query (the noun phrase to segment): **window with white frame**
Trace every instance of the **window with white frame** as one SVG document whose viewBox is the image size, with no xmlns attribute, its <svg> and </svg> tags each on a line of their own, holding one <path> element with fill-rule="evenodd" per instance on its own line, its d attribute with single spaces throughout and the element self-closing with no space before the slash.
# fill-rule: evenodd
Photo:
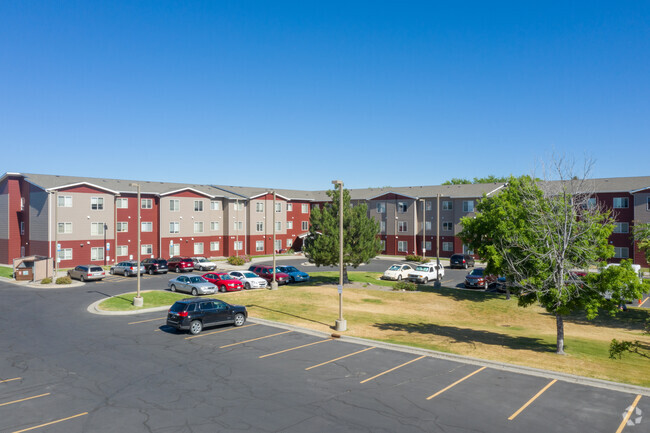
<svg viewBox="0 0 650 433">
<path fill-rule="evenodd" d="M 128 245 L 118 245 L 116 248 L 116 256 L 120 257 L 121 256 L 127 256 L 128 254 Z"/>
<path fill-rule="evenodd" d="M 203 233 L 204 231 L 204 226 L 203 222 L 194 221 L 194 233 Z"/>
<path fill-rule="evenodd" d="M 304 231 L 307 231 L 309 229 L 309 225 L 308 221 L 302 221 L 301 225 L 301 229 Z"/>
<path fill-rule="evenodd" d="M 408 252 L 408 242 L 406 241 L 398 241 L 398 251 L 401 252 Z"/>
<path fill-rule="evenodd" d="M 425 250 L 427 251 L 431 251 L 432 245 L 431 241 L 426 241 L 425 244 Z"/>
<path fill-rule="evenodd" d="M 614 248 L 615 252 L 614 258 L 629 258 L 629 248 L 627 247 L 616 247 Z"/>
<path fill-rule="evenodd" d="M 244 203 L 240 202 L 235 202 L 234 205 L 234 210 L 236 211 L 240 211 L 244 210 Z"/>
<path fill-rule="evenodd" d="M 406 213 L 408 209 L 408 203 L 406 202 L 397 202 L 397 212 L 400 213 Z"/>
<path fill-rule="evenodd" d="M 235 241 L 234 244 L 234 250 L 239 251 L 243 249 L 243 242 L 241 241 Z"/>
<path fill-rule="evenodd" d="M 91 236 L 103 236 L 104 232 L 104 223 L 102 222 L 92 222 L 91 225 Z"/>
<path fill-rule="evenodd" d="M 263 251 L 264 249 L 264 241 L 256 241 L 256 251 Z"/>
<path fill-rule="evenodd" d="M 59 251 L 58 252 L 58 256 L 59 260 L 72 260 L 72 249 L 70 248 L 66 248 Z"/>
<path fill-rule="evenodd" d="M 210 209 L 212 210 L 216 210 L 216 211 L 220 210 L 221 206 L 220 207 L 220 202 L 215 200 L 211 200 L 210 205 Z"/>
<path fill-rule="evenodd" d="M 281 213 L 282 211 L 282 203 L 280 202 L 276 202 L 275 207 L 275 212 L 277 213 Z"/>
<path fill-rule="evenodd" d="M 170 222 L 169 227 L 169 233 L 179 233 L 180 231 L 180 223 L 178 222 Z"/>
<path fill-rule="evenodd" d="M 275 225 L 275 229 L 277 231 L 275 232 L 283 230 L 282 229 L 282 222 L 278 221 L 276 221 Z"/>
<path fill-rule="evenodd" d="M 146 199 L 141 199 L 141 209 L 152 209 L 153 200 L 148 198 L 144 198 Z"/>
<path fill-rule="evenodd" d="M 256 232 L 263 232 L 264 230 L 264 223 L 262 221 L 258 221 L 256 224 Z"/>
<path fill-rule="evenodd" d="M 592 209 L 596 208 L 597 204 L 597 199 L 595 198 L 588 198 L 587 203 L 587 208 Z"/>
<path fill-rule="evenodd" d="M 170 257 L 176 256 L 180 255 L 180 244 L 170 244 Z"/>
<path fill-rule="evenodd" d="M 386 203 L 384 202 L 377 202 L 376 205 L 376 210 L 378 211 L 376 212 L 381 214 L 386 213 Z"/>
<path fill-rule="evenodd" d="M 453 251 L 453 242 L 442 242 L 442 250 L 448 252 Z"/>
<path fill-rule="evenodd" d="M 615 197 L 613 200 L 613 208 L 628 208 L 629 206 L 629 198 L 627 197 Z"/>
<path fill-rule="evenodd" d="M 616 222 L 615 225 L 613 233 L 629 233 L 629 223 L 627 222 Z"/>
<path fill-rule="evenodd" d="M 432 211 L 433 209 L 433 202 L 431 201 L 426 201 L 425 204 L 426 202 L 426 207 L 425 207 L 427 211 Z"/>
<path fill-rule="evenodd" d="M 116 201 L 116 208 L 121 209 L 127 209 L 128 207 L 128 199 L 126 198 L 117 198 Z"/>
<path fill-rule="evenodd" d="M 287 220 L 286 225 L 287 230 L 289 230 L 293 229 L 293 221 L 288 221 Z"/>
<path fill-rule="evenodd" d="M 403 233 L 408 231 L 408 222 L 406 221 L 398 221 L 398 231 L 399 233 Z"/>
<path fill-rule="evenodd" d="M 386 222 L 385 220 L 381 220 L 380 223 L 380 233 L 385 233 L 386 231 Z"/>
<path fill-rule="evenodd" d="M 72 196 L 59 195 L 58 197 L 57 204 L 58 207 L 72 207 Z"/>
<path fill-rule="evenodd" d="M 442 226 L 443 231 L 453 231 L 453 222 L 444 222 L 443 221 Z"/>
<path fill-rule="evenodd" d="M 61 234 L 68 234 L 72 233 L 72 223 L 70 222 L 62 222 L 58 223 L 58 233 Z"/>
<path fill-rule="evenodd" d="M 91 197 L 91 210 L 103 210 L 104 206 L 104 199 L 101 197 Z"/>
<path fill-rule="evenodd" d="M 386 249 L 386 240 L 382 240 L 384 239 L 380 240 L 381 244 L 381 251 L 385 251 Z"/>
<path fill-rule="evenodd" d="M 453 202 L 451 201 L 443 201 L 442 204 L 442 210 L 453 210 Z"/>
<path fill-rule="evenodd" d="M 430 221 L 426 221 L 425 224 L 425 230 L 431 230 L 432 228 L 432 222 Z"/>
<path fill-rule="evenodd" d="M 128 222 L 117 222 L 116 224 L 116 228 L 117 232 L 127 232 L 128 230 Z"/>
<path fill-rule="evenodd" d="M 142 244 L 141 247 L 141 254 L 144 254 L 149 255 L 153 254 L 153 248 L 152 244 Z"/>
<path fill-rule="evenodd" d="M 264 202 L 259 201 L 257 202 L 256 203 L 256 212 L 259 213 L 263 213 L 264 211 Z"/>
<path fill-rule="evenodd" d="M 141 232 L 152 232 L 153 230 L 153 223 L 151 222 L 141 222 Z"/>
<path fill-rule="evenodd" d="M 292 239 L 287 239 L 286 242 L 286 247 L 289 248 L 292 246 Z"/>
<path fill-rule="evenodd" d="M 92 247 L 91 250 L 91 261 L 97 261 L 104 260 L 104 248 L 102 247 Z"/>
<path fill-rule="evenodd" d="M 219 221 L 211 221 L 210 224 L 210 230 L 213 231 L 219 231 Z"/>
<path fill-rule="evenodd" d="M 194 211 L 203 211 L 203 200 L 194 200 Z"/>
<path fill-rule="evenodd" d="M 213 251 L 218 251 L 220 248 L 220 242 L 218 241 L 214 241 L 210 242 L 210 250 Z"/>
<path fill-rule="evenodd" d="M 305 214 L 308 213 L 308 208 L 309 210 L 308 204 L 303 203 L 301 206 L 301 213 Z"/>
<path fill-rule="evenodd" d="M 463 254 L 472 255 L 474 254 L 474 252 L 469 246 L 465 245 L 463 245 Z"/>
<path fill-rule="evenodd" d="M 289 212 L 293 211 L 293 204 L 291 203 L 287 203 L 287 212 Z"/>
<path fill-rule="evenodd" d="M 243 230 L 243 222 L 241 221 L 234 221 L 233 225 L 233 229 L 236 231 L 240 231 Z"/>
<path fill-rule="evenodd" d="M 204 252 L 204 243 L 202 242 L 197 242 L 195 243 L 194 244 L 194 254 L 198 254 L 197 255 L 205 253 Z"/>
<path fill-rule="evenodd" d="M 180 211 L 180 200 L 178 199 L 170 199 L 169 204 L 169 210 L 172 212 L 176 212 Z"/>
<path fill-rule="evenodd" d="M 278 251 L 282 249 L 282 241 L 280 239 L 276 239 L 275 244 L 275 250 Z"/>
</svg>

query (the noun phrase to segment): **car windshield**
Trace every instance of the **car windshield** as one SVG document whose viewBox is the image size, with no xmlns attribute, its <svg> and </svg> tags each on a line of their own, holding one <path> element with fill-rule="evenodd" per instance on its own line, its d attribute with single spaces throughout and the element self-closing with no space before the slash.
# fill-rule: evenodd
<svg viewBox="0 0 650 433">
<path fill-rule="evenodd" d="M 189 278 L 191 283 L 201 283 L 208 282 L 202 277 L 198 276 L 194 276 Z"/>
<path fill-rule="evenodd" d="M 427 266 L 417 266 L 415 270 L 418 271 L 428 272 L 429 271 L 429 267 Z"/>
<path fill-rule="evenodd" d="M 217 275 L 217 278 L 223 280 L 229 280 L 233 278 L 229 275 Z"/>
<path fill-rule="evenodd" d="M 199 258 L 198 257 L 197 262 L 201 262 L 201 263 L 209 261 L 205 258 Z"/>
<path fill-rule="evenodd" d="M 256 278 L 257 276 L 257 275 L 251 272 L 246 272 L 242 274 L 245 276 L 243 277 L 250 278 Z"/>
<path fill-rule="evenodd" d="M 396 271 L 400 270 L 401 267 L 398 265 L 394 265 L 392 266 L 387 270 L 392 271 Z"/>
<path fill-rule="evenodd" d="M 475 276 L 483 276 L 484 272 L 484 270 L 479 268 L 477 268 L 471 271 L 470 275 Z"/>
<path fill-rule="evenodd" d="M 284 266 L 282 268 L 284 272 L 299 272 L 298 269 L 292 266 Z"/>
</svg>

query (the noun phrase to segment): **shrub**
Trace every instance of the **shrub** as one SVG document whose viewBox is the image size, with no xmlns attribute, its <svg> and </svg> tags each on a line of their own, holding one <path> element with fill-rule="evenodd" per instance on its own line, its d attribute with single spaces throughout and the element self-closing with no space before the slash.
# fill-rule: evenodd
<svg viewBox="0 0 650 433">
<path fill-rule="evenodd" d="M 65 277 L 60 277 L 56 279 L 56 284 L 71 284 L 72 282 L 71 278 L 68 276 L 63 276 Z"/>
<path fill-rule="evenodd" d="M 52 283 L 52 278 L 48 277 L 45 278 L 41 280 L 41 284 L 48 284 Z"/>
<path fill-rule="evenodd" d="M 418 262 L 422 262 L 423 261 L 423 257 L 418 255 L 408 255 L 404 258 L 408 261 Z"/>
<path fill-rule="evenodd" d="M 246 258 L 241 256 L 229 256 L 227 260 L 228 263 L 235 266 L 241 266 L 245 264 L 246 262 Z"/>
<path fill-rule="evenodd" d="M 414 283 L 409 281 L 398 281 L 394 286 L 393 290 L 398 291 L 404 290 L 407 291 L 416 291 L 418 286 Z"/>
</svg>

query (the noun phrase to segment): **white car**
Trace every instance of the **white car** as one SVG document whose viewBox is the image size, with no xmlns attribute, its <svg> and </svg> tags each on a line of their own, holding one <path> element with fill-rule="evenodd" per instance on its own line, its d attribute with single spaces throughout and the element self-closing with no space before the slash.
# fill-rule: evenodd
<svg viewBox="0 0 650 433">
<path fill-rule="evenodd" d="M 436 262 L 431 262 L 426 264 L 418 265 L 413 272 L 409 273 L 408 277 L 409 281 L 419 283 L 426 284 L 430 281 L 438 279 L 438 273 L 441 280 L 444 276 L 444 267 L 441 263 L 439 266 Z"/>
<path fill-rule="evenodd" d="M 210 261 L 203 257 L 192 257 L 193 264 L 194 270 L 205 271 L 214 271 L 216 268 L 216 264 Z"/>
<path fill-rule="evenodd" d="M 395 280 L 399 281 L 403 279 L 407 279 L 409 274 L 415 270 L 408 264 L 394 264 L 387 269 L 384 273 L 381 279 Z"/>
<path fill-rule="evenodd" d="M 239 280 L 244 284 L 244 288 L 248 290 L 255 288 L 266 288 L 268 284 L 266 280 L 258 276 L 254 273 L 250 271 L 232 271 L 227 274 Z"/>
</svg>

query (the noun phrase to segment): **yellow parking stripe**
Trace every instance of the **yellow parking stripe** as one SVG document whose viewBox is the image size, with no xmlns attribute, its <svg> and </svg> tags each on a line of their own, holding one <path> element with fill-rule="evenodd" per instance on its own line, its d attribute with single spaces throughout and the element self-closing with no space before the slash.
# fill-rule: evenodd
<svg viewBox="0 0 650 433">
<path fill-rule="evenodd" d="M 234 346 L 247 343 L 250 342 L 255 341 L 280 335 L 292 332 L 294 332 L 290 330 L 282 332 L 281 332 L 274 334 L 269 335 L 248 340 L 236 343 L 220 346 L 220 348 L 225 348 Z"/>
<path fill-rule="evenodd" d="M 161 317 L 163 318 L 158 318 L 145 320 L 133 322 L 128 323 L 128 325 L 143 323 L 153 321 L 166 319 L 166 317 Z"/>
<path fill-rule="evenodd" d="M 234 327 L 222 330 L 205 333 L 184 338 L 187 339 L 191 339 L 195 338 L 202 337 L 219 333 L 224 332 L 240 329 L 246 328 L 247 327 L 259 325 L 256 323 L 252 324 L 239 327 Z"/>
<path fill-rule="evenodd" d="M 23 378 L 19 377 L 15 377 L 17 378 L 13 378 L 4 380 L 0 380 L 0 383 L 3 383 L 17 380 L 21 380 Z"/>
<path fill-rule="evenodd" d="M 267 357 L 272 356 L 290 351 L 305 347 L 330 341 L 334 340 L 331 337 L 330 339 L 322 340 L 307 344 L 292 348 L 276 352 L 273 353 L 260 356 L 259 358 L 263 358 Z"/>
<path fill-rule="evenodd" d="M 50 425 L 54 424 L 68 420 L 86 415 L 88 414 L 88 412 L 84 412 L 84 413 L 77 414 L 69 417 L 53 421 L 47 423 L 32 427 L 21 430 L 15 431 L 12 433 L 20 433 L 40 428 Z"/>
<path fill-rule="evenodd" d="M 12 404 L 37 398 L 45 396 L 50 395 L 50 393 L 46 393 L 44 394 L 38 395 L 17 400 L 0 404 L 0 407 Z"/>
<path fill-rule="evenodd" d="M 629 408 L 627 413 L 616 432 L 617 433 L 621 433 L 629 420 L 636 407 L 638 403 L 641 398 L 641 395 L 637 395 L 634 401 L 630 407 Z"/>
<path fill-rule="evenodd" d="M 486 369 L 486 367 L 482 367 L 455 382 L 443 389 L 432 395 L 428 397 L 427 396 L 427 400 L 430 400 L 441 394 L 451 388 L 467 379 L 485 369 Z"/>
<path fill-rule="evenodd" d="M 306 370 L 310 370 L 317 367 L 342 359 L 361 353 L 370 350 L 374 349 L 376 347 L 371 347 L 346 355 L 324 362 L 304 369 Z"/>
<path fill-rule="evenodd" d="M 362 384 L 381 376 L 388 373 L 398 369 L 409 364 L 417 361 L 426 357 L 424 355 L 417 358 L 404 363 L 388 370 L 371 377 L 360 382 L 360 384 Z"/>
<path fill-rule="evenodd" d="M 532 403 L 542 394 L 549 388 L 558 380 L 554 379 L 543 388 L 533 397 L 518 410 L 509 417 L 508 420 L 512 420 L 517 416 Z"/>
</svg>

